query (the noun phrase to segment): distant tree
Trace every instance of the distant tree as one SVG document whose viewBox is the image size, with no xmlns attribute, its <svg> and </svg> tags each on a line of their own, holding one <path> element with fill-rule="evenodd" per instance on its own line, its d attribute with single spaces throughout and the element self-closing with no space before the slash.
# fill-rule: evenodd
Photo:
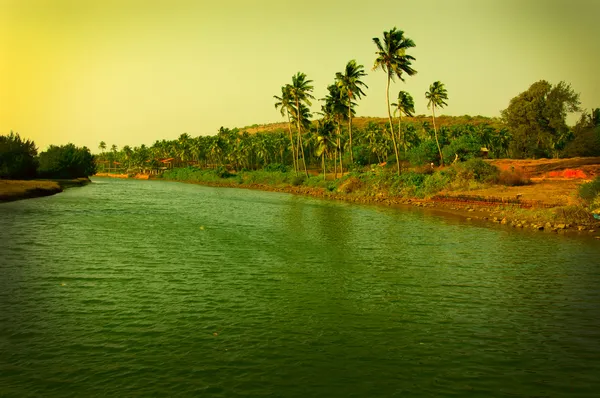
<svg viewBox="0 0 600 398">
<path fill-rule="evenodd" d="M 405 37 L 403 31 L 398 30 L 394 27 L 392 30 L 383 32 L 383 42 L 378 38 L 372 38 L 377 48 L 376 52 L 377 56 L 373 69 L 382 69 L 387 75 L 386 98 L 390 129 L 397 161 L 397 173 L 400 174 L 400 161 L 398 151 L 392 120 L 390 105 L 389 93 L 390 81 L 393 81 L 397 77 L 404 82 L 403 73 L 412 76 L 418 72 L 413 69 L 411 65 L 415 58 L 406 54 L 406 50 L 410 48 L 415 47 L 415 43 L 410 39 Z"/>
<path fill-rule="evenodd" d="M 122 150 L 126 161 L 127 161 L 127 168 L 128 170 L 131 166 L 131 159 L 133 152 L 133 151 L 129 145 L 125 145 Z"/>
<path fill-rule="evenodd" d="M 323 119 L 318 121 L 317 126 L 317 147 L 315 153 L 316 156 L 320 156 L 322 161 L 323 174 L 323 178 L 325 181 L 326 177 L 325 158 L 329 155 L 331 151 L 335 146 L 333 139 L 333 132 L 335 128 L 333 122 L 330 120 Z"/>
<path fill-rule="evenodd" d="M 340 86 L 336 84 L 332 84 L 327 87 L 328 95 L 321 100 L 325 102 L 322 106 L 322 112 L 325 118 L 334 122 L 336 130 L 336 144 L 334 152 L 335 157 L 334 168 L 335 178 L 337 178 L 337 158 L 339 152 L 340 172 L 343 176 L 342 145 L 342 139 L 341 124 L 350 116 L 351 118 L 354 114 L 354 111 L 350 105 L 351 101 L 348 100 L 346 91 L 340 89 Z"/>
<path fill-rule="evenodd" d="M 440 164 L 444 166 L 444 160 L 438 137 L 435 120 L 435 108 L 437 107 L 442 108 L 448 104 L 444 101 L 448 99 L 446 88 L 445 90 L 444 84 L 439 81 L 436 81 L 430 86 L 429 91 L 425 92 L 425 96 L 428 101 L 428 108 L 432 108 L 432 115 L 434 131 L 436 142 L 438 149 L 440 157 Z"/>
<path fill-rule="evenodd" d="M 346 93 L 345 94 L 348 110 L 348 124 L 349 142 L 350 162 L 354 164 L 352 144 L 352 111 L 354 98 L 359 99 L 365 95 L 361 87 L 368 88 L 366 84 L 360 80 L 362 77 L 366 76 L 363 65 L 359 65 L 355 60 L 351 60 L 347 64 L 343 73 L 336 73 L 336 81 L 341 91 Z"/>
<path fill-rule="evenodd" d="M 277 101 L 275 104 L 275 109 L 280 109 L 281 116 L 286 116 L 288 123 L 288 129 L 290 136 L 290 143 L 292 151 L 292 161 L 294 164 L 294 170 L 298 175 L 298 166 L 296 163 L 296 150 L 294 146 L 294 137 L 292 133 L 292 121 L 290 115 L 292 112 L 293 105 L 292 100 L 290 93 L 291 86 L 287 84 L 281 87 L 281 98 L 275 95 L 273 96 Z"/>
<path fill-rule="evenodd" d="M 392 104 L 396 109 L 394 113 L 398 113 L 399 117 L 398 124 L 398 139 L 402 140 L 402 144 L 405 154 L 407 150 L 405 134 L 402 133 L 401 124 L 403 115 L 407 117 L 412 117 L 414 113 L 414 101 L 412 97 L 409 93 L 404 91 L 400 91 L 398 95 L 397 102 Z"/>
<path fill-rule="evenodd" d="M 554 86 L 544 80 L 532 83 L 528 90 L 511 99 L 508 107 L 501 112 L 503 120 L 512 131 L 512 141 L 510 147 L 511 155 L 516 158 L 529 157 L 541 157 L 556 156 L 564 139 L 568 135 L 569 129 L 566 123 L 567 113 L 579 111 L 579 95 L 573 91 L 569 84 L 562 82 Z"/>
<path fill-rule="evenodd" d="M 13 133 L 11 130 L 10 134 L 0 136 L 0 179 L 26 179 L 35 178 L 37 167 L 37 159 L 36 161 L 37 150 L 33 141 L 21 139 L 18 133 Z"/>
<path fill-rule="evenodd" d="M 600 156 L 600 108 L 595 108 L 591 113 L 583 112 L 579 120 L 573 129 L 573 140 L 566 145 L 562 153 L 562 157 L 575 157 L 596 156 Z"/>
<path fill-rule="evenodd" d="M 39 154 L 39 175 L 44 178 L 50 178 L 67 179 L 83 177 L 87 177 L 94 174 L 96 170 L 94 161 L 94 157 L 86 147 L 79 148 L 72 144 L 68 144 L 63 146 L 56 146 L 52 145 L 45 151 Z"/>
<path fill-rule="evenodd" d="M 305 116 L 310 115 L 308 107 L 312 104 L 310 100 L 315 98 L 311 93 L 314 88 L 311 84 L 313 80 L 308 80 L 306 74 L 299 72 L 293 76 L 289 94 L 293 104 L 295 104 L 295 116 L 294 114 L 297 125 L 298 133 L 298 146 L 302 152 L 305 174 L 308 179 L 308 175 L 302 139 L 303 122 L 307 121 Z M 299 161 L 297 157 L 297 164 Z"/>
</svg>

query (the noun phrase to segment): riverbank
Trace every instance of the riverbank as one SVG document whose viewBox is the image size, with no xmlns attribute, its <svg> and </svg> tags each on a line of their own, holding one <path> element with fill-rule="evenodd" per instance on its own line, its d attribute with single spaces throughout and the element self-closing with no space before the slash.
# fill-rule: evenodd
<svg viewBox="0 0 600 398">
<path fill-rule="evenodd" d="M 323 188 L 300 186 L 275 186 L 263 184 L 239 184 L 226 181 L 218 182 L 183 181 L 162 179 L 166 181 L 176 181 L 218 187 L 241 188 L 294 194 L 313 197 L 321 199 L 337 200 L 362 204 L 375 204 L 389 206 L 410 206 L 423 208 L 460 217 L 467 221 L 475 220 L 502 225 L 515 228 L 558 233 L 573 233 L 589 235 L 600 239 L 600 221 L 595 220 L 589 213 L 578 206 L 537 207 L 522 207 L 518 204 L 494 204 L 473 198 L 465 201 L 465 195 L 461 195 L 459 200 L 452 201 L 445 197 L 417 198 L 404 198 L 390 195 L 384 192 L 374 191 L 368 194 L 368 189 L 364 191 L 344 193 L 338 192 L 330 192 Z"/>
<path fill-rule="evenodd" d="M 0 203 L 32 198 L 48 196 L 62 192 L 67 188 L 83 186 L 91 182 L 88 178 L 79 178 L 77 179 L 40 180 L 0 180 Z"/>
<path fill-rule="evenodd" d="M 586 178 L 568 178 L 557 176 L 556 169 L 550 178 L 548 170 L 530 171 L 524 176 L 519 173 L 498 174 L 503 168 L 487 165 L 480 161 L 459 164 L 436 170 L 408 170 L 400 176 L 380 168 L 348 173 L 336 179 L 333 174 L 328 174 L 325 179 L 316 173 L 308 177 L 288 172 L 258 170 L 233 173 L 221 168 L 214 170 L 204 170 L 193 168 L 172 169 L 152 179 L 193 183 L 211 186 L 240 188 L 279 192 L 366 204 L 370 203 L 389 206 L 414 206 L 461 217 L 468 221 L 479 221 L 519 228 L 558 233 L 574 233 L 600 237 L 600 221 L 595 220 L 578 196 L 579 185 L 588 181 L 591 173 L 587 173 Z M 573 160 L 564 167 L 574 167 Z"/>
</svg>

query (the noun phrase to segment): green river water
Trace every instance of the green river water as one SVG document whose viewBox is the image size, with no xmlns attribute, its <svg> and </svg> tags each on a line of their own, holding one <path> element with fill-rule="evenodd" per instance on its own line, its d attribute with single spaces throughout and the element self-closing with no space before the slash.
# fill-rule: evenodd
<svg viewBox="0 0 600 398">
<path fill-rule="evenodd" d="M 178 396 L 256 397 L 392 397 L 446 396 L 567 397 L 600 396 L 600 241 L 469 223 L 420 209 L 364 206 L 277 193 L 153 181 L 94 179 L 95 183 L 50 197 L 0 204 L 0 397 Z"/>
</svg>

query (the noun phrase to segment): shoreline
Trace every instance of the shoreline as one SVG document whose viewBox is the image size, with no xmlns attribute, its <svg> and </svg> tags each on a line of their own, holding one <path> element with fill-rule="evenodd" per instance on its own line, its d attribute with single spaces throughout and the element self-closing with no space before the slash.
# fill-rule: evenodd
<svg viewBox="0 0 600 398">
<path fill-rule="evenodd" d="M 398 207 L 418 207 L 431 210 L 437 213 L 460 217 L 465 221 L 477 221 L 487 224 L 491 223 L 517 229 L 525 229 L 541 232 L 585 236 L 600 239 L 600 221 L 589 218 L 576 223 L 568 220 L 569 214 L 560 215 L 553 212 L 558 208 L 539 207 L 527 208 L 512 204 L 502 204 L 473 200 L 469 202 L 444 200 L 412 198 L 407 198 L 389 195 L 384 192 L 374 192 L 370 194 L 360 192 L 356 193 L 330 192 L 323 188 L 317 187 L 282 185 L 278 186 L 256 183 L 239 183 L 225 180 L 221 182 L 209 181 L 188 181 L 164 178 L 149 178 L 158 181 L 177 182 L 215 187 L 230 188 L 237 188 L 294 194 L 322 199 L 342 201 L 361 204 L 369 204 Z M 112 178 L 109 176 L 97 176 L 101 178 Z"/>
<path fill-rule="evenodd" d="M 91 183 L 90 178 L 78 178 L 76 179 L 37 180 L 0 180 L 0 203 L 5 203 L 20 200 L 43 197 L 54 195 L 60 193 L 69 188 L 83 186 Z"/>
</svg>

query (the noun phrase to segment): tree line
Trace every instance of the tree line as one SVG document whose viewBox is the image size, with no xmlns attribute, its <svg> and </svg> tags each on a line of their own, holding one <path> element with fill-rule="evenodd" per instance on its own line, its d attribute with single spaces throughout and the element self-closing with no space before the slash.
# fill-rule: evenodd
<svg viewBox="0 0 600 398">
<path fill-rule="evenodd" d="M 38 154 L 34 141 L 22 139 L 19 134 L 11 131 L 8 135 L 0 135 L 0 179 L 31 179 L 35 178 L 68 179 L 91 176 L 96 172 L 94 157 L 87 147 L 79 148 L 72 144 L 61 146 L 51 146 L 45 151 Z"/>
<path fill-rule="evenodd" d="M 348 61 L 343 70 L 335 73 L 324 98 L 315 99 L 313 82 L 305 73 L 297 72 L 274 98 L 274 106 L 285 120 L 286 128 L 275 131 L 250 134 L 242 129 L 220 128 L 216 135 L 193 137 L 184 132 L 178 139 L 156 141 L 153 145 L 132 147 L 127 145 L 120 149 L 115 144 L 109 148 L 101 141 L 96 161 L 99 171 L 118 171 L 132 173 L 146 173 L 168 168 L 190 166 L 240 170 L 265 168 L 287 170 L 307 174 L 310 167 L 333 172 L 335 176 L 348 170 L 374 163 L 394 165 L 396 174 L 409 165 L 433 164 L 442 165 L 485 155 L 496 158 L 528 158 L 578 156 L 600 156 L 600 110 L 595 109 L 590 113 L 582 112 L 580 121 L 572 128 L 566 124 L 567 114 L 581 111 L 578 94 L 564 81 L 555 85 L 543 80 L 534 83 L 525 91 L 512 99 L 499 120 L 489 118 L 489 123 L 472 123 L 468 120 L 461 124 L 445 125 L 439 122 L 439 111 L 448 105 L 449 93 L 442 81 L 434 81 L 421 97 L 431 111 L 431 121 L 415 120 L 415 97 L 403 89 L 391 97 L 391 84 L 418 74 L 413 65 L 417 59 L 408 53 L 417 45 L 401 30 L 394 28 L 372 39 L 376 51 L 372 71 L 383 70 L 386 81 L 387 122 L 374 121 L 359 128 L 353 125 L 359 101 L 367 95 L 368 87 L 363 81 L 367 74 L 364 67 L 355 60 Z M 316 100 L 320 103 L 320 110 L 313 115 L 311 107 Z"/>
<path fill-rule="evenodd" d="M 501 112 L 501 122 L 479 125 L 467 123 L 457 126 L 438 126 L 436 112 L 448 105 L 448 91 L 442 82 L 434 81 L 422 96 L 431 112 L 431 122 L 405 122 L 414 116 L 415 98 L 401 89 L 393 101 L 390 96 L 391 82 L 402 81 L 418 72 L 412 67 L 416 59 L 408 53 L 416 44 L 401 30 L 394 28 L 384 32 L 382 38 L 373 38 L 375 57 L 373 69 L 384 71 L 386 82 L 387 124 L 372 122 L 359 130 L 353 127 L 358 101 L 366 95 L 368 88 L 363 79 L 367 75 L 363 65 L 351 59 L 342 71 L 335 73 L 325 97 L 317 100 L 322 104 L 315 120 L 310 108 L 316 100 L 313 95 L 314 85 L 305 73 L 299 72 L 292 76 L 291 83 L 282 85 L 280 94 L 274 96 L 275 106 L 287 124 L 287 129 L 273 132 L 250 134 L 242 130 L 221 128 L 215 136 L 192 137 L 185 132 L 176 140 L 155 142 L 152 146 L 124 147 L 119 151 L 114 145 L 107 152 L 105 143 L 100 144 L 102 167 L 118 165 L 120 169 L 141 172 L 151 169 L 196 165 L 204 167 L 226 167 L 238 170 L 270 167 L 290 168 L 296 173 L 308 174 L 308 168 L 316 167 L 332 171 L 336 175 L 348 169 L 376 162 L 394 164 L 398 174 L 405 165 L 435 164 L 441 165 L 482 155 L 483 148 L 489 157 L 532 158 L 570 156 L 600 156 L 600 131 L 598 127 L 598 108 L 590 114 L 583 112 L 581 121 L 573 128 L 566 126 L 567 113 L 581 111 L 578 96 L 565 81 L 553 86 L 542 79 L 511 100 L 508 107 Z"/>
</svg>

